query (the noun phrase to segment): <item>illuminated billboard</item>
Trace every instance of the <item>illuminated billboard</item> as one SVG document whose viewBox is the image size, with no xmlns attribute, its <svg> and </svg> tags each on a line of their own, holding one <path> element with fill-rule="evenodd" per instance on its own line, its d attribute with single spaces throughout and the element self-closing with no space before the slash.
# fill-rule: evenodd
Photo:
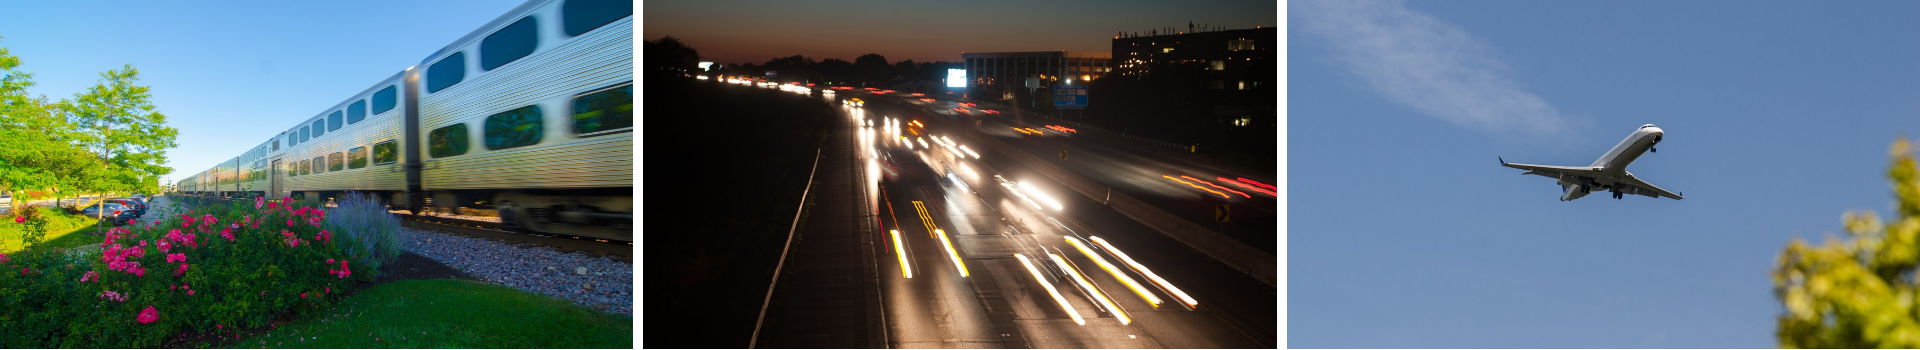
<svg viewBox="0 0 1920 350">
<path fill-rule="evenodd" d="M 946 81 L 946 86 L 952 88 L 962 88 L 966 87 L 966 71 L 963 69 L 949 69 Z"/>
<path fill-rule="evenodd" d="M 715 63 L 713 62 L 707 61 L 703 61 L 698 63 L 698 67 L 702 70 L 707 70 Z"/>
</svg>

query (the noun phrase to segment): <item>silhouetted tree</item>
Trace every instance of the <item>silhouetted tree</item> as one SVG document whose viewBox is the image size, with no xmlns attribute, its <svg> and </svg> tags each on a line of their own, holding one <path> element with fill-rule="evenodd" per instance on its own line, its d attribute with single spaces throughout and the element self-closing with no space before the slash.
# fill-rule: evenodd
<svg viewBox="0 0 1920 350">
<path fill-rule="evenodd" d="M 874 53 L 870 53 L 858 57 L 853 63 L 855 69 L 859 72 L 861 81 L 869 84 L 884 83 L 888 81 L 892 76 L 892 68 L 884 56 Z"/>
<path fill-rule="evenodd" d="M 677 38 L 666 36 L 657 40 L 644 42 L 645 66 L 649 71 L 668 71 L 691 72 L 698 69 L 699 56 L 696 50 L 683 44 Z"/>
<path fill-rule="evenodd" d="M 815 70 L 821 74 L 824 80 L 838 84 L 848 84 L 859 79 L 859 75 L 855 69 L 854 65 L 847 61 L 835 58 L 829 58 L 821 61 L 815 64 Z"/>
</svg>

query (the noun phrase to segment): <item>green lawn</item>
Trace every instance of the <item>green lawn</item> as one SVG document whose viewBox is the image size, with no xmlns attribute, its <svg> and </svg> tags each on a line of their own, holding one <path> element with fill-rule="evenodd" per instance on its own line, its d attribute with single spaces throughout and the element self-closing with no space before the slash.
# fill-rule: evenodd
<svg viewBox="0 0 1920 350">
<path fill-rule="evenodd" d="M 100 243 L 103 239 L 103 235 L 88 235 L 95 232 L 94 218 L 58 213 L 54 208 L 41 211 L 49 218 L 48 232 L 36 249 L 61 248 L 68 248 Z M 22 250 L 23 246 L 22 226 L 9 220 L 0 223 L 0 253 L 12 253 Z M 102 225 L 103 228 L 112 228 L 108 225 Z"/>
<path fill-rule="evenodd" d="M 401 281 L 376 286 L 359 292 L 328 309 L 301 320 L 277 328 L 265 334 L 237 341 L 229 347 L 312 348 L 630 348 L 634 346 L 631 318 L 605 314 L 561 300 L 497 285 L 461 280 L 431 279 Z"/>
</svg>

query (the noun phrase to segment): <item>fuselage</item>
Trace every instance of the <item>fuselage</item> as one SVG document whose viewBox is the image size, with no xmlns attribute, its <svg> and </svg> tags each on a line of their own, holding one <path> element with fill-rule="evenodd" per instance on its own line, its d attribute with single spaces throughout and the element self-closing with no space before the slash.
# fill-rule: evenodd
<svg viewBox="0 0 1920 350">
<path fill-rule="evenodd" d="M 1593 163 L 1589 167 L 1611 173 L 1624 173 L 1627 166 L 1646 152 L 1654 147 L 1662 139 L 1664 134 L 1663 130 L 1652 124 L 1646 124 L 1639 128 Z"/>
</svg>

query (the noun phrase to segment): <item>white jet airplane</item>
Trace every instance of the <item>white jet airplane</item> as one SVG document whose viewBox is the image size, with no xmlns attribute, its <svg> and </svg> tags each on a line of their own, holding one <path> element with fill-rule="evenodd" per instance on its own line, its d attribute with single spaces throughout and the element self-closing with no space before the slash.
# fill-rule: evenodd
<svg viewBox="0 0 1920 350">
<path fill-rule="evenodd" d="M 1679 200 L 1682 196 L 1642 181 L 1626 171 L 1626 167 L 1645 152 L 1652 151 L 1657 152 L 1654 147 L 1663 137 L 1664 131 L 1651 123 L 1641 127 L 1589 166 L 1585 167 L 1552 166 L 1508 163 L 1501 158 L 1501 165 L 1528 171 L 1522 175 L 1539 175 L 1556 179 L 1563 188 L 1562 202 L 1580 198 L 1596 190 L 1611 191 L 1614 198 L 1621 199 L 1624 194 L 1634 194 L 1658 198 L 1662 196 Z"/>
</svg>

